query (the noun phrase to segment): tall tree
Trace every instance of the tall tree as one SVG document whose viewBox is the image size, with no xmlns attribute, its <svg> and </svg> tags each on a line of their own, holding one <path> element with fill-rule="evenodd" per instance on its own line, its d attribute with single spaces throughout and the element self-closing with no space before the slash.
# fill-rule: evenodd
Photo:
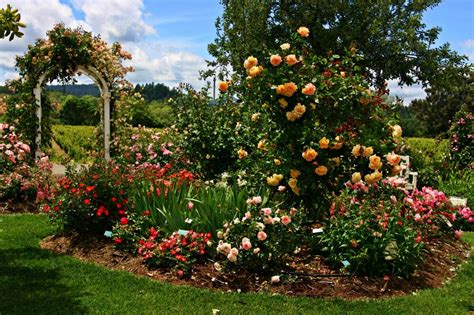
<svg viewBox="0 0 474 315">
<path fill-rule="evenodd" d="M 468 73 L 460 73 L 456 76 L 446 76 L 447 78 L 443 83 L 434 85 L 427 89 L 427 97 L 423 100 L 414 100 L 410 105 L 410 111 L 414 113 L 423 126 L 426 126 L 426 135 L 431 137 L 440 136 L 445 136 L 455 115 L 464 106 L 468 112 L 474 112 L 474 68 Z"/>
<path fill-rule="evenodd" d="M 375 84 L 380 86 L 388 79 L 399 78 L 402 84 L 412 84 L 418 81 L 425 85 L 437 80 L 441 69 L 455 68 L 464 65 L 466 58 L 451 50 L 448 43 L 438 47 L 434 46 L 441 29 L 437 27 L 428 29 L 422 21 L 423 13 L 439 4 L 441 0 L 402 0 L 380 1 L 352 0 L 337 1 L 289 0 L 220 0 L 224 10 L 222 17 L 216 20 L 217 38 L 208 47 L 209 52 L 215 59 L 209 66 L 214 67 L 219 66 L 236 69 L 242 66 L 243 59 L 264 48 L 278 47 L 284 38 L 289 38 L 299 26 L 306 26 L 311 30 L 310 37 L 312 49 L 319 54 L 335 53 L 340 54 L 350 47 L 355 47 L 364 57 L 363 65 Z"/>
</svg>

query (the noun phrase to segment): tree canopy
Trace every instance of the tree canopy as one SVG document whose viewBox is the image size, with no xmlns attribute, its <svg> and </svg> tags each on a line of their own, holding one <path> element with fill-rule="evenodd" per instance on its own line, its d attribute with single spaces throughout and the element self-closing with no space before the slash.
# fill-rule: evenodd
<svg viewBox="0 0 474 315">
<path fill-rule="evenodd" d="M 307 26 L 311 31 L 309 38 L 312 50 L 318 54 L 342 54 L 346 49 L 355 48 L 364 58 L 362 65 L 375 84 L 382 86 L 385 80 L 399 78 L 402 85 L 418 82 L 426 85 L 439 79 L 440 71 L 465 65 L 466 57 L 458 55 L 447 43 L 435 48 L 435 43 L 441 30 L 437 27 L 428 29 L 421 19 L 425 11 L 438 5 L 441 0 L 416 0 L 371 1 L 359 0 L 348 1 L 280 0 L 221 0 L 224 10 L 223 15 L 216 20 L 217 38 L 208 47 L 209 53 L 216 59 L 209 65 L 232 69 L 242 68 L 242 60 L 264 48 L 276 48 L 300 26 Z"/>
</svg>

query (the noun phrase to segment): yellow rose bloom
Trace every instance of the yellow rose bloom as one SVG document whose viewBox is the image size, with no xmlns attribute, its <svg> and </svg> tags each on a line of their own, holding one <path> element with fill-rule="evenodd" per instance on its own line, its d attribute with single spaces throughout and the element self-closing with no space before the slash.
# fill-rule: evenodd
<svg viewBox="0 0 474 315">
<path fill-rule="evenodd" d="M 401 140 L 402 134 L 402 129 L 399 125 L 395 125 L 391 127 L 392 129 L 392 136 L 395 142 L 396 143 L 397 143 Z"/>
<path fill-rule="evenodd" d="M 341 164 L 341 159 L 339 157 L 335 157 L 331 159 L 337 167 L 338 166 Z"/>
<path fill-rule="evenodd" d="M 363 147 L 363 156 L 366 157 L 373 155 L 373 148 L 371 147 Z"/>
<path fill-rule="evenodd" d="M 283 43 L 285 44 L 280 45 L 280 48 L 283 50 L 287 50 L 292 46 L 288 43 Z"/>
<path fill-rule="evenodd" d="M 303 104 L 298 103 L 293 110 L 294 114 L 299 118 L 306 112 L 306 108 L 305 105 L 301 105 Z"/>
<path fill-rule="evenodd" d="M 401 171 L 401 167 L 398 165 L 394 165 L 391 172 L 391 175 L 395 176 L 398 175 Z"/>
<path fill-rule="evenodd" d="M 291 112 L 287 112 L 286 115 L 287 119 L 290 121 L 294 121 L 298 119 L 298 117 L 292 110 Z"/>
<path fill-rule="evenodd" d="M 356 157 L 360 156 L 361 155 L 361 151 L 362 147 L 358 144 L 354 146 L 352 150 L 352 155 Z"/>
<path fill-rule="evenodd" d="M 380 180 L 382 177 L 382 173 L 380 173 L 377 169 L 374 173 L 368 174 L 364 177 L 365 181 L 369 184 L 373 184 Z"/>
<path fill-rule="evenodd" d="M 301 175 L 301 172 L 295 169 L 291 169 L 290 174 L 291 177 L 296 179 L 297 178 Z"/>
<path fill-rule="evenodd" d="M 265 150 L 265 140 L 260 140 L 258 143 L 257 148 L 261 150 Z"/>
<path fill-rule="evenodd" d="M 314 149 L 310 148 L 308 148 L 302 153 L 302 157 L 307 161 L 309 162 L 314 160 L 317 156 L 318 154 Z"/>
<path fill-rule="evenodd" d="M 240 149 L 237 151 L 239 159 L 243 159 L 247 157 L 248 155 L 247 151 L 246 151 L 241 148 L 242 149 Z"/>
<path fill-rule="evenodd" d="M 329 145 L 329 141 L 326 137 L 322 137 L 324 138 L 320 139 L 319 144 L 321 149 L 327 149 Z"/>
<path fill-rule="evenodd" d="M 245 60 L 244 65 L 245 69 L 249 70 L 251 68 L 257 65 L 258 63 L 258 61 L 256 57 L 250 56 Z"/>
<path fill-rule="evenodd" d="M 369 163 L 369 168 L 373 170 L 377 170 L 381 168 L 382 167 L 382 163 L 380 157 L 376 155 L 372 155 L 369 157 L 370 165 Z"/>
<path fill-rule="evenodd" d="M 274 163 L 276 166 L 280 166 L 281 165 L 281 161 L 278 159 L 274 159 Z"/>
<path fill-rule="evenodd" d="M 286 108 L 288 106 L 288 102 L 285 99 L 281 98 L 277 100 L 279 101 L 278 102 L 281 108 Z"/>
<path fill-rule="evenodd" d="M 274 174 L 270 177 L 267 177 L 267 184 L 271 186 L 278 186 L 283 177 L 282 175 L 278 174 Z"/>
<path fill-rule="evenodd" d="M 351 179 L 352 183 L 356 183 L 360 181 L 361 179 L 361 173 L 359 172 L 354 172 L 352 175 Z"/>
<path fill-rule="evenodd" d="M 326 166 L 320 165 L 322 166 L 318 166 L 315 170 L 315 173 L 320 176 L 323 176 L 327 174 L 328 170 Z"/>
<path fill-rule="evenodd" d="M 288 182 L 288 185 L 291 186 L 289 187 L 293 189 L 297 187 L 297 179 L 293 178 L 290 178 Z"/>
</svg>

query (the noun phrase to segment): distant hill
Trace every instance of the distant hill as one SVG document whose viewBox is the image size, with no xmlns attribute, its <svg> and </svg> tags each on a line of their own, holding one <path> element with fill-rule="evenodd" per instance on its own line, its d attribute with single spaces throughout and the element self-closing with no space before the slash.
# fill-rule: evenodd
<svg viewBox="0 0 474 315">
<path fill-rule="evenodd" d="M 50 85 L 46 87 L 47 90 L 61 92 L 65 94 L 67 94 L 77 96 L 83 96 L 87 95 L 96 96 L 100 96 L 100 91 L 96 85 L 92 84 L 78 84 L 76 85 Z"/>
</svg>

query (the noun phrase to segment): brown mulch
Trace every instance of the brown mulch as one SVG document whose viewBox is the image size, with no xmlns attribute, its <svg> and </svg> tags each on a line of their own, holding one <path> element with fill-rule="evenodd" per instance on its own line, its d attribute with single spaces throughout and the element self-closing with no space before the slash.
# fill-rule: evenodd
<svg viewBox="0 0 474 315">
<path fill-rule="evenodd" d="M 296 258 L 292 264 L 282 274 L 292 274 L 287 277 L 282 277 L 282 281 L 277 284 L 270 284 L 270 276 L 261 276 L 250 274 L 237 273 L 233 274 L 221 274 L 214 269 L 212 260 L 205 264 L 196 266 L 191 277 L 181 279 L 169 270 L 151 270 L 144 265 L 141 258 L 114 249 L 113 242 L 109 239 L 99 239 L 95 237 L 86 237 L 76 234 L 48 236 L 40 244 L 41 248 L 50 250 L 57 253 L 69 255 L 87 262 L 93 262 L 117 270 L 125 270 L 135 274 L 174 284 L 229 291 L 250 292 L 264 292 L 297 296 L 325 297 L 349 299 L 356 299 L 379 298 L 404 295 L 423 289 L 440 287 L 447 281 L 454 277 L 458 266 L 469 258 L 471 247 L 466 243 L 452 239 L 441 241 L 433 241 L 425 247 L 425 258 L 423 263 L 419 266 L 418 271 L 408 279 L 392 276 L 388 282 L 382 278 L 354 276 L 326 277 L 320 275 L 335 275 L 340 273 L 325 263 L 322 257 L 316 256 L 310 259 Z"/>
<path fill-rule="evenodd" d="M 30 213 L 38 213 L 38 208 L 35 203 L 34 201 L 14 201 L 16 202 L 5 200 L 0 200 L 0 215 L 9 214 Z"/>
</svg>

